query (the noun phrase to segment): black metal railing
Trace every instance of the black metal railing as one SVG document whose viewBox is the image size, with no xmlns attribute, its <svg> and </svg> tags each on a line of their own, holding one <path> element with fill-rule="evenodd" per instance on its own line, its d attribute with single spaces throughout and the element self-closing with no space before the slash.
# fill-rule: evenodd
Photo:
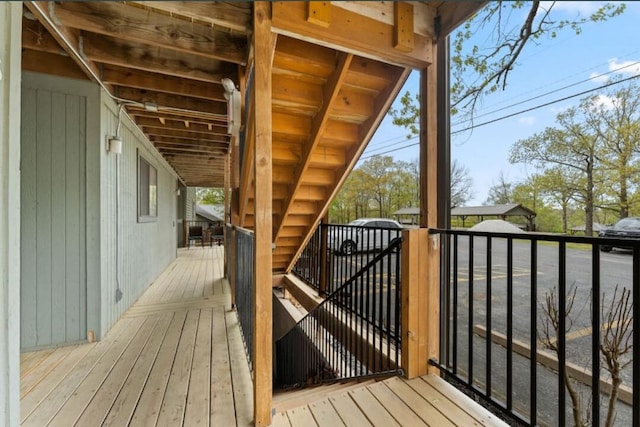
<svg viewBox="0 0 640 427">
<path fill-rule="evenodd" d="M 360 267 L 368 262 L 376 251 L 382 251 L 389 247 L 391 243 L 396 242 L 401 239 L 401 228 L 371 227 L 328 224 L 321 223 L 318 227 L 292 269 L 293 273 L 310 286 L 323 294 L 330 294 L 345 283 L 359 271 Z"/>
<path fill-rule="evenodd" d="M 225 249 L 225 261 L 226 259 L 225 266 L 226 264 L 225 276 L 227 280 L 231 280 L 231 270 L 233 267 L 231 263 L 232 234 L 233 226 L 228 222 L 225 226 L 225 241 L 224 245 Z"/>
<path fill-rule="evenodd" d="M 400 259 L 402 238 L 393 241 L 388 247 L 369 259 L 351 278 L 328 297 L 276 343 L 276 384 L 282 387 L 299 386 L 335 380 L 398 373 L 401 367 L 400 356 L 400 320 L 401 268 Z"/>
<path fill-rule="evenodd" d="M 236 249 L 235 278 L 236 283 L 235 296 L 237 312 L 241 328 L 249 361 L 252 369 L 253 363 L 253 305 L 255 283 L 254 282 L 254 236 L 253 232 L 235 226 Z"/>
<path fill-rule="evenodd" d="M 487 233 L 458 230 L 430 230 L 441 235 L 440 361 L 431 360 L 454 384 L 473 393 L 488 405 L 520 425 L 606 425 L 605 418 L 614 417 L 616 425 L 640 425 L 640 392 L 633 393 L 640 385 L 640 346 L 633 345 L 640 336 L 640 306 L 633 304 L 635 293 L 640 291 L 640 240 L 628 240 L 534 234 Z M 610 247 L 624 247 L 628 250 L 601 255 Z M 610 364 L 621 367 L 619 372 L 611 374 Z M 623 384 L 615 389 L 618 380 Z"/>
</svg>

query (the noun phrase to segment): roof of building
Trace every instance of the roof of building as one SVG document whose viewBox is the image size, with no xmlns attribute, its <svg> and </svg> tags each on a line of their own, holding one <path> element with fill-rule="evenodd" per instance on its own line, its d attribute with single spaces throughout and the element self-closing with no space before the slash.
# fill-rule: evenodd
<svg viewBox="0 0 640 427">
<path fill-rule="evenodd" d="M 406 207 L 408 208 L 403 208 L 393 212 L 393 215 L 420 215 L 420 208 L 418 207 Z"/>
<path fill-rule="evenodd" d="M 214 205 L 196 204 L 196 214 L 205 218 L 211 221 L 220 222 L 224 221 L 224 205 Z"/>
<path fill-rule="evenodd" d="M 481 206 L 472 206 L 456 207 L 451 210 L 451 216 L 534 216 L 537 214 L 533 211 L 519 204 L 503 204 L 505 205 Z"/>
</svg>

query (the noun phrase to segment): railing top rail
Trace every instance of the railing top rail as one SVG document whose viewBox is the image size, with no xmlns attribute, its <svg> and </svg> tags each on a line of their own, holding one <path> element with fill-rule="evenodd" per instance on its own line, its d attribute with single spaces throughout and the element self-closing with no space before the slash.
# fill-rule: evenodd
<svg viewBox="0 0 640 427">
<path fill-rule="evenodd" d="M 500 238 L 519 240 L 539 241 L 560 242 L 571 243 L 594 244 L 602 245 L 619 244 L 623 243 L 626 246 L 640 246 L 640 239 L 630 239 L 606 237 L 599 237 L 577 236 L 564 235 L 541 233 L 513 233 L 476 231 L 457 229 L 445 229 L 429 228 L 429 234 L 440 234 L 487 237 Z"/>
<path fill-rule="evenodd" d="M 251 235 L 250 236 L 254 235 L 254 231 L 247 229 L 241 227 L 236 225 L 231 225 L 232 228 L 247 235 Z"/>
<path fill-rule="evenodd" d="M 339 287 L 321 303 L 303 317 L 298 323 L 299 325 L 308 318 L 310 318 L 317 312 L 323 309 L 324 306 L 332 302 L 331 295 L 338 295 L 340 291 L 344 290 L 358 278 L 364 274 L 365 274 L 368 269 L 389 254 L 395 251 L 402 243 L 402 239 L 398 239 L 391 242 L 389 246 L 383 250 L 374 257 L 353 276 L 349 280 Z"/>
</svg>

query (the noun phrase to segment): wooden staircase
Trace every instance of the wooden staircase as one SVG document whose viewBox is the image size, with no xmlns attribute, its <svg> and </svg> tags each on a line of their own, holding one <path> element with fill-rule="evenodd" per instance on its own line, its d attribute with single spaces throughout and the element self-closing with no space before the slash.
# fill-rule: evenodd
<svg viewBox="0 0 640 427">
<path fill-rule="evenodd" d="M 328 208 L 331 201 L 354 166 L 409 74 L 411 69 L 385 63 L 285 36 L 279 34 L 274 54 L 272 76 L 272 123 L 273 237 L 275 248 L 273 255 L 273 272 L 288 271 Z M 245 228 L 252 228 L 254 223 L 253 201 L 255 184 L 251 182 L 246 188 L 245 195 L 241 194 L 240 221 Z"/>
</svg>

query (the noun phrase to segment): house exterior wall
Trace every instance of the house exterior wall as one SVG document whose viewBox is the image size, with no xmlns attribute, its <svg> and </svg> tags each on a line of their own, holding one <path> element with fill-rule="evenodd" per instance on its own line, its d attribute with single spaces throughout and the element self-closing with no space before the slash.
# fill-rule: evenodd
<svg viewBox="0 0 640 427">
<path fill-rule="evenodd" d="M 98 154 L 96 148 L 99 93 L 97 84 L 33 73 L 24 73 L 22 84 L 21 171 L 21 348 L 25 350 L 86 340 L 88 330 L 94 330 L 99 326 L 98 301 L 99 284 L 95 266 L 96 259 L 87 256 L 96 236 L 95 215 L 87 222 L 87 196 L 97 192 L 96 177 L 99 171 L 86 165 L 95 163 Z"/>
<path fill-rule="evenodd" d="M 19 291 L 20 275 L 20 93 L 21 67 L 21 32 L 22 6 L 21 2 L 1 2 L 0 7 L 0 426 L 18 426 L 20 411 L 19 401 L 20 295 Z"/>
<path fill-rule="evenodd" d="M 123 112 L 121 116 L 120 137 L 123 141 L 121 156 L 106 151 L 107 140 L 116 135 L 118 124 L 118 107 L 103 91 L 101 106 L 100 152 L 100 228 L 102 323 L 101 336 L 109 330 L 122 314 L 142 293 L 176 256 L 177 240 L 176 220 L 177 212 L 176 176 L 139 130 Z M 157 171 L 157 220 L 148 222 L 138 222 L 138 192 L 137 188 L 138 155 L 142 155 Z"/>
</svg>

